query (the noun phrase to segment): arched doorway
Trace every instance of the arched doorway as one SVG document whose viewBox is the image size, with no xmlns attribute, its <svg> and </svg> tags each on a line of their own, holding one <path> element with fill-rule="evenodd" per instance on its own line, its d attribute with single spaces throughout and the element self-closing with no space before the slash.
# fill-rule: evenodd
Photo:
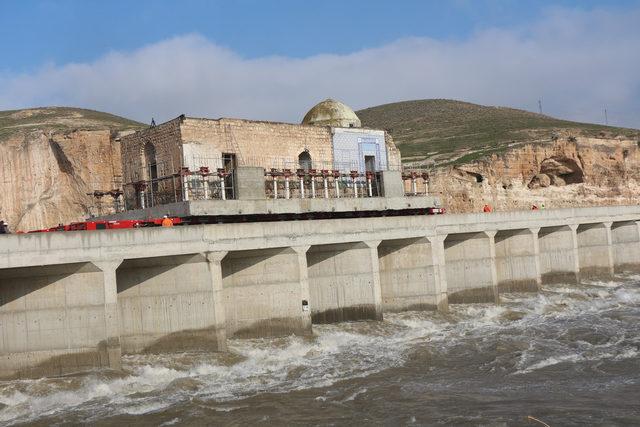
<svg viewBox="0 0 640 427">
<path fill-rule="evenodd" d="M 298 159 L 299 163 L 299 167 L 304 170 L 308 170 L 312 168 L 312 159 L 310 153 L 306 150 L 299 154 Z"/>
<path fill-rule="evenodd" d="M 146 175 L 147 180 L 151 181 L 151 187 L 154 193 L 158 191 L 158 170 L 156 158 L 156 151 L 155 147 L 151 142 L 147 142 L 144 147 L 144 166 L 147 170 Z"/>
</svg>

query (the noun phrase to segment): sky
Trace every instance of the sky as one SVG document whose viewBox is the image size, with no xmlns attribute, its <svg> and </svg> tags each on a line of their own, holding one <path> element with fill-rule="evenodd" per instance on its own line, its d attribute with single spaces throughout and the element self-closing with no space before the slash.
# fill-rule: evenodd
<svg viewBox="0 0 640 427">
<path fill-rule="evenodd" d="M 59 0 L 55 1 L 1 0 L 0 9 L 0 110 L 52 105 L 81 107 L 105 111 L 146 122 L 161 122 L 183 114 L 199 117 L 228 117 L 299 122 L 309 108 L 325 98 L 336 98 L 357 109 L 410 99 L 444 98 L 537 111 L 539 99 L 545 114 L 577 121 L 604 123 L 606 108 L 609 124 L 640 129 L 640 0 L 598 1 L 457 0 L 443 1 L 322 0 L 314 3 L 303 0 L 226 0 L 138 1 Z"/>
</svg>

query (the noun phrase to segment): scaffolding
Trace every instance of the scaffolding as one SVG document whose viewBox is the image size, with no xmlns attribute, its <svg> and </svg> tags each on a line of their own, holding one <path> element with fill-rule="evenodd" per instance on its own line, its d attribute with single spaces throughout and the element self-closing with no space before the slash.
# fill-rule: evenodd
<svg viewBox="0 0 640 427">
<path fill-rule="evenodd" d="M 408 170 L 403 170 L 402 174 L 403 184 L 405 196 L 429 196 L 429 185 L 430 179 L 429 170 L 423 169 L 410 169 Z"/>
<path fill-rule="evenodd" d="M 319 199 L 383 197 L 382 186 L 382 171 L 400 171 L 404 183 L 405 195 L 412 196 L 428 195 L 429 173 L 425 170 L 403 170 L 400 164 L 380 163 L 367 164 L 367 170 L 361 171 L 362 165 L 356 162 L 339 162 L 314 159 L 302 165 L 299 159 L 263 156 L 265 157 L 243 157 L 242 166 L 263 167 L 265 180 L 264 189 L 266 199 Z M 237 157 L 224 153 L 216 158 L 194 155 L 182 161 L 188 165 L 174 169 L 172 160 L 149 163 L 141 167 L 130 169 L 130 174 L 137 179 L 122 185 L 121 195 L 124 195 L 124 206 L 117 209 L 142 209 L 179 202 L 201 200 L 230 200 L 236 198 L 236 179 L 235 174 Z"/>
<path fill-rule="evenodd" d="M 89 216 L 92 217 L 108 214 L 118 213 L 124 211 L 124 204 L 122 199 L 123 191 L 120 189 L 113 189 L 111 190 L 95 190 L 86 194 L 93 198 L 93 205 L 89 207 Z M 110 202 L 103 199 L 106 197 L 110 198 Z"/>
<path fill-rule="evenodd" d="M 136 169 L 132 169 L 131 176 L 136 179 L 122 185 L 124 196 L 126 210 L 137 209 L 142 209 L 184 201 L 198 200 L 235 199 L 234 171 L 229 165 L 222 167 L 223 163 L 222 159 L 199 157 L 188 160 L 189 165 L 199 165 L 195 167 L 183 166 L 179 168 L 173 168 L 173 160 L 150 163 Z"/>
<path fill-rule="evenodd" d="M 125 208 L 123 197 L 122 184 L 122 175 L 114 175 L 110 183 L 104 182 L 107 180 L 98 180 L 91 182 L 89 188 L 90 192 L 84 193 L 91 198 L 92 202 L 87 208 L 88 216 L 92 217 L 123 212 Z"/>
<path fill-rule="evenodd" d="M 270 199 L 311 199 L 322 198 L 326 199 L 341 198 L 353 198 L 382 197 L 381 173 L 372 171 L 361 173 L 355 170 L 344 173 L 339 170 L 331 169 L 298 169 L 294 172 L 290 169 L 279 169 L 273 168 L 265 173 L 265 196 Z"/>
</svg>

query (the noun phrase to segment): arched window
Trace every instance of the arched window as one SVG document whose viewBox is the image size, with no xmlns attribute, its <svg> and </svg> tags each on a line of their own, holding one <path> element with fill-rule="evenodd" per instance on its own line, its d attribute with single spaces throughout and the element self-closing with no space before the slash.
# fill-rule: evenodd
<svg viewBox="0 0 640 427">
<path fill-rule="evenodd" d="M 152 181 L 152 187 L 153 191 L 158 191 L 158 184 L 157 180 L 158 176 L 158 170 L 156 158 L 156 150 L 154 146 L 151 142 L 146 142 L 144 149 L 144 168 L 146 168 L 146 179 Z"/>
<path fill-rule="evenodd" d="M 298 159 L 299 163 L 299 167 L 304 170 L 308 170 L 312 168 L 312 160 L 311 156 L 307 150 L 306 150 L 299 154 Z"/>
</svg>

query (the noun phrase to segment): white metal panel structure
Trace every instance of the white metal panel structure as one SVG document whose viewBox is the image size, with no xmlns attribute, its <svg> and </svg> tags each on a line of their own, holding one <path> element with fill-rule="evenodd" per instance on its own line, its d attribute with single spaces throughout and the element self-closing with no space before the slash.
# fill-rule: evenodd
<svg viewBox="0 0 640 427">
<path fill-rule="evenodd" d="M 375 158 L 375 171 L 387 170 L 388 166 L 388 159 L 385 141 L 384 131 L 353 128 L 332 128 L 333 138 L 332 143 L 333 147 L 334 169 L 345 171 L 356 170 L 362 173 L 365 171 L 365 157 L 371 156 Z"/>
</svg>

